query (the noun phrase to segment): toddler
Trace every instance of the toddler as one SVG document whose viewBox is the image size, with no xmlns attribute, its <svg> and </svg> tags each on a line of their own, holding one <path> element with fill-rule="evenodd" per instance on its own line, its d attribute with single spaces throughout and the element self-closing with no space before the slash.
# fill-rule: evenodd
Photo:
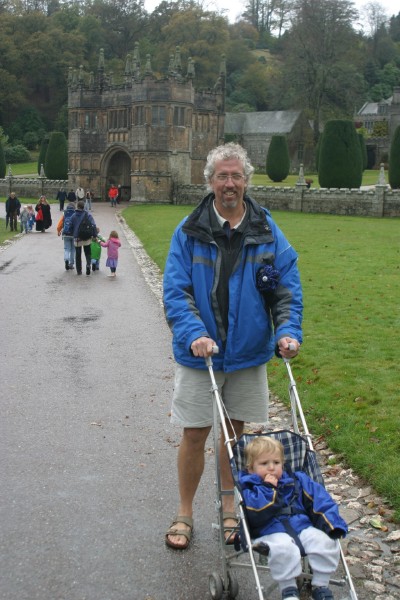
<svg viewBox="0 0 400 600">
<path fill-rule="evenodd" d="M 276 439 L 268 436 L 261 436 L 253 439 L 245 448 L 246 466 L 247 471 L 239 474 L 251 535 L 254 540 L 253 549 L 269 556 L 269 565 L 272 577 L 277 581 L 282 595 L 282 600 L 295 600 L 300 598 L 295 579 L 301 574 L 301 555 L 307 554 L 312 571 L 312 599 L 317 600 L 330 600 L 334 597 L 328 586 L 331 575 L 336 571 L 340 556 L 340 549 L 338 538 L 345 536 L 348 530 L 346 523 L 340 516 L 337 505 L 323 486 L 315 482 L 307 475 L 300 471 L 290 474 L 283 469 L 284 459 L 283 445 Z"/>
<path fill-rule="evenodd" d="M 24 230 L 26 234 L 27 232 L 28 234 L 29 226 L 29 219 L 28 206 L 24 205 L 20 213 L 20 228 L 21 234 Z"/>
<path fill-rule="evenodd" d="M 27 207 L 28 215 L 28 231 L 32 231 L 32 229 L 35 223 L 35 212 L 32 205 L 28 205 Z"/>
<path fill-rule="evenodd" d="M 110 232 L 109 239 L 105 242 L 100 242 L 100 245 L 107 248 L 107 257 L 106 266 L 110 268 L 111 273 L 110 273 L 109 277 L 115 277 L 118 263 L 118 250 L 121 245 L 118 234 L 115 230 Z"/>
<path fill-rule="evenodd" d="M 100 242 L 106 242 L 105 238 L 99 235 L 100 230 L 97 226 L 97 237 L 92 240 L 91 245 L 91 263 L 93 272 L 99 269 L 101 253 L 101 246 Z"/>
</svg>

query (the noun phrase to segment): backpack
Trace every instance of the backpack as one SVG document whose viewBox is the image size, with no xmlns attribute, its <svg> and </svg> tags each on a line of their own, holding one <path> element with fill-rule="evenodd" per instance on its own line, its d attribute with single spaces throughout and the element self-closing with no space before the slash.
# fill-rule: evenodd
<svg viewBox="0 0 400 600">
<path fill-rule="evenodd" d="M 77 234 L 77 238 L 83 241 L 88 240 L 94 236 L 94 229 L 93 224 L 91 221 L 90 216 L 86 211 L 81 219 L 79 226 Z"/>
<path fill-rule="evenodd" d="M 68 210 L 64 213 L 63 234 L 63 235 L 68 236 L 72 236 L 73 234 L 73 230 L 72 217 L 75 213 L 75 210 Z"/>
</svg>

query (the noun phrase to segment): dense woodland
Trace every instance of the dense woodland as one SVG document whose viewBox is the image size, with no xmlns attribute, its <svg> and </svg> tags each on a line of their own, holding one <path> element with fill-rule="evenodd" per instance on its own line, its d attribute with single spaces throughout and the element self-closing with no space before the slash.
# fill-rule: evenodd
<svg viewBox="0 0 400 600">
<path fill-rule="evenodd" d="M 243 14 L 233 25 L 223 13 L 206 10 L 203 3 L 192 0 L 162 1 L 152 13 L 146 12 L 142 1 L 133 0 L 0 0 L 0 127 L 4 130 L 3 143 L 22 144 L 33 150 L 47 131 L 57 130 L 67 132 L 67 73 L 70 66 L 96 72 L 100 48 L 104 48 L 106 72 L 114 72 L 114 80 L 124 72 L 126 57 L 138 42 L 143 66 L 147 54 L 151 55 L 152 68 L 155 75 L 162 76 L 167 72 L 170 55 L 179 44 L 184 67 L 189 56 L 195 60 L 195 87 L 200 88 L 213 86 L 218 76 L 221 55 L 225 54 L 227 63 L 226 111 L 255 111 L 303 108 L 314 123 L 316 141 L 321 126 L 327 119 L 351 116 L 367 100 L 377 101 L 391 96 L 393 87 L 400 85 L 400 13 L 388 16 L 378 1 L 366 4 L 361 15 L 356 11 L 353 2 L 346 0 L 243 0 Z"/>
</svg>

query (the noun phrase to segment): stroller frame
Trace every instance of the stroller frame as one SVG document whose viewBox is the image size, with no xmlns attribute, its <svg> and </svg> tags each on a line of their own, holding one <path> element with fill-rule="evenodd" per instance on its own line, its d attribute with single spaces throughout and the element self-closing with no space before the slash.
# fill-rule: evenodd
<svg viewBox="0 0 400 600">
<path fill-rule="evenodd" d="M 215 463 L 215 476 L 216 498 L 215 504 L 218 517 L 218 523 L 212 525 L 218 532 L 221 553 L 222 575 L 215 571 L 209 575 L 209 590 L 213 600 L 219 600 L 224 597 L 235 598 L 239 591 L 239 585 L 235 574 L 231 568 L 241 568 L 253 571 L 257 593 L 259 600 L 268 600 L 268 596 L 278 585 L 274 581 L 265 591 L 260 580 L 259 572 L 268 571 L 267 560 L 266 556 L 260 555 L 258 564 L 253 550 L 250 532 L 246 519 L 242 495 L 234 477 L 235 484 L 233 490 L 223 490 L 221 482 L 219 455 L 219 432 L 221 428 L 224 441 L 232 471 L 237 470 L 232 445 L 239 443 L 232 427 L 233 437 L 230 437 L 225 419 L 230 420 L 222 400 L 214 375 L 212 357 L 207 357 L 205 361 L 209 372 L 211 383 L 211 392 L 213 399 L 213 428 Z M 305 442 L 308 450 L 314 458 L 315 453 L 310 435 L 304 415 L 289 360 L 283 359 L 289 379 L 289 395 L 293 432 L 286 433 L 299 435 Z M 225 538 L 222 497 L 228 495 L 234 495 L 241 526 L 236 526 L 230 536 Z M 349 595 L 344 600 L 357 600 L 357 596 L 341 545 L 340 548 L 340 559 L 345 575 L 339 580 L 331 579 L 330 584 L 342 587 L 348 586 Z M 227 544 L 227 540 L 231 541 L 231 537 L 237 535 L 239 531 L 244 538 L 246 550 L 240 549 Z M 307 557 L 305 557 L 300 580 L 311 580 L 310 569 L 308 565 Z M 240 557 L 247 553 L 249 560 L 245 561 Z M 300 434 L 299 419 L 304 433 Z M 266 435 L 273 435 L 279 433 L 273 431 Z M 218 348 L 214 348 L 214 353 L 218 353 Z"/>
</svg>

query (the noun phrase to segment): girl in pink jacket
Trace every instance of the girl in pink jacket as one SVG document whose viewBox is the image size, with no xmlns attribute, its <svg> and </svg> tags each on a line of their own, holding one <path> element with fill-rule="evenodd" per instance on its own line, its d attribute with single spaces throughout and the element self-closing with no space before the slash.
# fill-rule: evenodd
<svg viewBox="0 0 400 600">
<path fill-rule="evenodd" d="M 115 277 L 118 263 L 118 249 L 121 245 L 118 234 L 115 230 L 110 232 L 109 239 L 105 242 L 100 242 L 101 246 L 107 248 L 107 257 L 106 266 L 110 267 L 111 273 L 107 277 Z"/>
</svg>

